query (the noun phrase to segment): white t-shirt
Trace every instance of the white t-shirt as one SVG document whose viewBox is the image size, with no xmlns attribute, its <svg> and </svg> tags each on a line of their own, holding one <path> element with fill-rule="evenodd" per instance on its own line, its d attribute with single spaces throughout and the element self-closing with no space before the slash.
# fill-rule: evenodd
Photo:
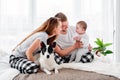
<svg viewBox="0 0 120 80">
<path fill-rule="evenodd" d="M 80 41 L 82 41 L 83 45 L 83 48 L 88 48 L 89 44 L 89 38 L 87 34 L 86 33 L 82 34 L 81 35 L 79 34 L 75 35 L 80 38 L 81 38 Z"/>
<path fill-rule="evenodd" d="M 73 36 L 77 35 L 76 34 L 75 29 L 77 28 L 73 26 L 69 26 L 67 32 L 67 34 L 62 35 L 64 34 L 60 34 L 56 40 L 57 44 L 63 49 L 67 48 L 74 44 Z"/>
<path fill-rule="evenodd" d="M 26 40 L 20 45 L 15 49 L 16 50 L 12 52 L 14 56 L 15 55 L 17 57 L 26 57 L 25 53 L 28 48 L 33 42 L 35 39 L 39 39 L 39 40 L 44 42 L 46 45 L 48 37 L 48 36 L 46 32 L 39 32 L 34 34 Z M 35 51 L 34 52 L 34 53 L 38 51 L 39 49 L 39 48 Z M 39 43 L 38 45 L 40 45 Z"/>
</svg>

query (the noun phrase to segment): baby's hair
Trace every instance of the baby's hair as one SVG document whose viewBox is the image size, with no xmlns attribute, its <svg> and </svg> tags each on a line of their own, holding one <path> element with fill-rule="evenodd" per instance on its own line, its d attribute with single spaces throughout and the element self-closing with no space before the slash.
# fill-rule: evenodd
<svg viewBox="0 0 120 80">
<path fill-rule="evenodd" d="M 87 27 L 87 23 L 84 21 L 80 21 L 76 23 L 79 25 L 82 25 L 82 27 L 86 32 Z"/>
</svg>

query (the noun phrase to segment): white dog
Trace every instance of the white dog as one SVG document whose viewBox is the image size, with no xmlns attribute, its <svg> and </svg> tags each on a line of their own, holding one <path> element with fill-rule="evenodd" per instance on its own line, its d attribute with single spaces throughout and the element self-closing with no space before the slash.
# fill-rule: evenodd
<svg viewBox="0 0 120 80">
<path fill-rule="evenodd" d="M 49 71 L 54 70 L 56 75 L 57 72 L 58 74 L 58 69 L 66 68 L 77 69 L 77 66 L 75 66 L 79 64 L 75 63 L 64 63 L 58 64 L 60 63 L 57 64 L 55 60 L 55 56 L 54 49 L 56 45 L 56 43 L 55 41 L 52 45 L 48 45 L 46 46 L 42 41 L 41 44 L 42 48 L 41 48 L 39 61 L 41 70 L 45 72 L 47 74 L 51 74 L 51 72 Z"/>
<path fill-rule="evenodd" d="M 55 57 L 54 54 L 54 49 L 56 45 L 55 41 L 52 45 L 48 45 L 46 46 L 42 41 L 41 46 L 42 46 L 40 54 L 39 63 L 40 61 L 41 71 L 42 69 L 45 73 L 50 74 L 51 74 L 50 70 L 55 70 L 55 73 L 58 73 L 58 68 L 59 66 L 56 62 L 54 58 Z"/>
</svg>

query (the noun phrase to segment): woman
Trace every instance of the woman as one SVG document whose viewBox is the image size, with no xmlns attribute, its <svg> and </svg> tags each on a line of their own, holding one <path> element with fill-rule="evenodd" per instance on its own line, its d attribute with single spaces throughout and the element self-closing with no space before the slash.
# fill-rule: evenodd
<svg viewBox="0 0 120 80">
<path fill-rule="evenodd" d="M 10 60 L 9 62 L 12 68 L 18 69 L 21 73 L 27 73 L 29 74 L 38 72 L 39 68 L 39 65 L 35 64 L 34 61 L 33 54 L 37 52 L 38 52 L 41 47 L 40 43 L 41 43 L 42 40 L 46 45 L 47 43 L 47 39 L 49 39 L 49 43 L 52 43 L 60 33 L 61 26 L 61 22 L 60 19 L 53 17 L 52 17 L 50 18 L 46 21 L 41 26 L 35 30 L 20 43 L 17 46 L 13 51 L 11 57 L 10 55 Z"/>
</svg>

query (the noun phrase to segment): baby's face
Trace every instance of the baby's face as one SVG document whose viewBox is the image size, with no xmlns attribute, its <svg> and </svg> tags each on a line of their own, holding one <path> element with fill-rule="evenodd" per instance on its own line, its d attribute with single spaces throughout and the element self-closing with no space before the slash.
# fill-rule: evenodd
<svg viewBox="0 0 120 80">
<path fill-rule="evenodd" d="M 79 34 L 84 34 L 85 32 L 85 31 L 82 26 L 82 25 L 79 24 L 79 26 L 77 23 L 76 28 L 76 32 Z"/>
</svg>

